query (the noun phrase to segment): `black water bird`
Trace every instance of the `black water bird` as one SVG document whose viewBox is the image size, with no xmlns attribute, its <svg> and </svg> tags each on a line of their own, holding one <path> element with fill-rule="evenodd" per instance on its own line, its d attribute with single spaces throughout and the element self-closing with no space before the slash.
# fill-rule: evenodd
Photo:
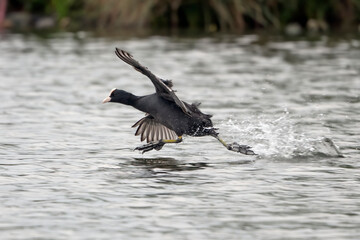
<svg viewBox="0 0 360 240">
<path fill-rule="evenodd" d="M 142 141 L 147 140 L 147 144 L 134 149 L 144 152 L 143 153 L 154 149 L 159 150 L 167 143 L 178 143 L 182 141 L 182 135 L 197 136 L 210 136 L 214 137 L 224 145 L 229 150 L 249 155 L 255 154 L 248 145 L 240 145 L 235 142 L 231 144 L 227 144 L 220 138 L 216 128 L 214 128 L 211 119 L 211 115 L 202 113 L 197 106 L 200 104 L 190 104 L 180 100 L 172 89 L 173 84 L 171 80 L 164 80 L 156 76 L 134 59 L 130 54 L 123 50 L 116 48 L 115 52 L 118 57 L 126 63 L 132 66 L 136 70 L 147 76 L 152 82 L 155 87 L 156 92 L 152 94 L 143 96 L 136 96 L 123 90 L 113 89 L 108 97 L 103 100 L 103 103 L 110 102 L 116 102 L 131 106 L 147 114 L 132 126 L 137 128 L 135 135 L 140 135 Z"/>
</svg>

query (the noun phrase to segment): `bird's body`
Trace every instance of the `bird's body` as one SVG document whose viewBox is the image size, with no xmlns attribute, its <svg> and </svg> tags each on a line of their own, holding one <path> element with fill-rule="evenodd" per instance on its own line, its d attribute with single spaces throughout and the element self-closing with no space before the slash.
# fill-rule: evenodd
<svg viewBox="0 0 360 240">
<path fill-rule="evenodd" d="M 199 112 L 195 112 L 191 111 L 191 116 L 184 113 L 175 103 L 165 99 L 161 97 L 155 93 L 153 94 L 144 96 L 138 98 L 133 107 L 148 114 L 154 118 L 158 122 L 168 128 L 172 130 L 179 136 L 185 135 L 196 136 L 201 135 L 201 129 L 204 127 L 213 127 L 210 118 L 206 115 Z M 185 103 L 184 104 L 189 106 L 189 104 Z"/>
<path fill-rule="evenodd" d="M 141 141 L 146 139 L 149 144 L 136 148 L 144 152 L 149 151 L 153 149 L 160 150 L 165 143 L 177 143 L 182 141 L 182 135 L 199 136 L 212 136 L 218 139 L 228 149 L 246 154 L 253 155 L 253 151 L 248 146 L 235 143 L 227 145 L 223 140 L 218 137 L 217 129 L 212 126 L 211 115 L 202 113 L 197 106 L 200 104 L 189 104 L 180 100 L 175 94 L 172 88 L 172 81 L 161 79 L 152 74 L 148 69 L 132 58 L 130 54 L 120 49 L 116 49 L 115 54 L 122 60 L 132 66 L 138 71 L 149 77 L 156 89 L 156 93 L 143 96 L 137 96 L 123 90 L 113 89 L 108 98 L 104 99 L 103 103 L 108 102 L 116 102 L 131 106 L 145 113 L 147 115 L 132 126 L 137 128 L 135 135 L 141 135 Z"/>
<path fill-rule="evenodd" d="M 153 120 L 161 124 L 171 130 L 175 132 L 177 136 L 187 135 L 194 136 L 199 136 L 210 135 L 209 130 L 213 135 L 217 135 L 211 121 L 211 115 L 205 114 L 202 113 L 195 104 L 190 104 L 183 102 L 185 106 L 189 109 L 191 115 L 185 114 L 180 107 L 175 104 L 174 102 L 167 100 L 155 93 L 153 94 L 142 96 L 136 96 L 123 90 L 113 90 L 118 95 L 123 97 L 117 101 L 120 103 L 131 106 L 147 114 L 146 118 L 152 117 Z"/>
</svg>

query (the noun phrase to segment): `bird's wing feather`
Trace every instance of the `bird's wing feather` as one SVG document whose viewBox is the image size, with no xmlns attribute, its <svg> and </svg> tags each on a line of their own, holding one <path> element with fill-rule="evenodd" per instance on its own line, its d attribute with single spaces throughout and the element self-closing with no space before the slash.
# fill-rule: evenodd
<svg viewBox="0 0 360 240">
<path fill-rule="evenodd" d="M 168 128 L 161 124 L 157 121 L 150 115 L 147 115 L 147 116 L 141 119 L 135 123 L 132 127 L 138 127 L 135 133 L 135 136 L 141 135 L 140 136 L 141 141 L 147 140 L 147 142 L 155 142 L 161 140 L 176 140 L 178 137 L 176 133 L 172 130 Z"/>
<path fill-rule="evenodd" d="M 155 87 L 157 93 L 162 97 L 166 99 L 174 102 L 181 108 L 183 112 L 189 115 L 192 113 L 190 111 L 183 102 L 179 99 L 171 88 L 172 84 L 171 81 L 167 80 L 161 80 L 145 67 L 143 66 L 137 61 L 132 57 L 132 55 L 125 51 L 120 49 L 116 48 L 115 52 L 118 57 L 125 62 L 130 65 L 134 67 L 134 69 L 140 72 L 145 75 L 151 80 Z"/>
</svg>

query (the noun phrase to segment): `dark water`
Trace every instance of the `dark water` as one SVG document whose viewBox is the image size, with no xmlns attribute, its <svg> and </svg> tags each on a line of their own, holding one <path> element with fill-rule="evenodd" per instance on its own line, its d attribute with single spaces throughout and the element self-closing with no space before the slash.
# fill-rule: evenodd
<svg viewBox="0 0 360 240">
<path fill-rule="evenodd" d="M 44 39 L 35 36 L 5 35 L 0 38 L 0 214 L 0 239 L 360 239 L 360 155 L 359 150 L 360 130 L 360 41 L 356 39 L 336 40 L 325 37 L 315 41 L 285 41 L 277 38 L 260 44 L 257 36 L 190 39 L 173 39 L 157 37 L 123 40 L 112 38 L 94 38 L 82 33 L 57 35 Z M 160 77 L 173 79 L 179 97 L 187 102 L 200 101 L 203 112 L 214 114 L 213 120 L 225 140 L 251 145 L 260 156 L 247 156 L 227 151 L 213 138 L 185 138 L 183 143 L 165 146 L 161 151 L 141 154 L 132 150 L 141 143 L 130 126 L 144 115 L 127 106 L 100 103 L 114 86 L 140 95 L 154 92 L 150 81 L 117 58 L 113 52 L 115 47 L 125 48 Z"/>
</svg>

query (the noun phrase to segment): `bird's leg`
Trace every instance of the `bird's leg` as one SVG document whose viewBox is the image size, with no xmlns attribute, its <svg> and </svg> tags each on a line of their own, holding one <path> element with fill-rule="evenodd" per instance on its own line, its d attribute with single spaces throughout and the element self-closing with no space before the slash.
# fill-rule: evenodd
<svg viewBox="0 0 360 240">
<path fill-rule="evenodd" d="M 135 150 L 143 151 L 141 152 L 144 153 L 150 151 L 154 149 L 158 151 L 159 150 L 167 143 L 178 143 L 182 141 L 182 136 L 179 136 L 178 138 L 174 140 L 170 140 L 162 139 L 156 142 L 151 142 L 147 144 L 137 147 L 136 146 Z"/>
<path fill-rule="evenodd" d="M 256 155 L 251 149 L 251 147 L 246 145 L 239 145 L 238 143 L 234 142 L 232 144 L 228 144 L 222 139 L 217 135 L 215 136 L 214 136 L 219 142 L 229 150 L 236 152 L 238 152 L 247 155 Z"/>
</svg>

